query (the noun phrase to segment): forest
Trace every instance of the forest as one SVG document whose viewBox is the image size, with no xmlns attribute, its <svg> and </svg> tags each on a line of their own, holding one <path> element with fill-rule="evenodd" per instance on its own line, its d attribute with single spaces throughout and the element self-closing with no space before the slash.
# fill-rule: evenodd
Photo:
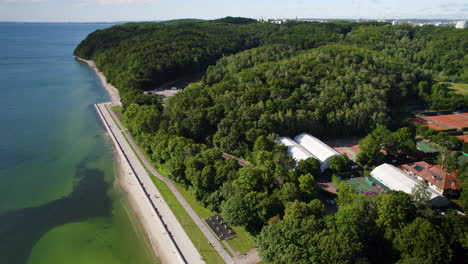
<svg viewBox="0 0 468 264">
<path fill-rule="evenodd" d="M 347 185 L 341 186 L 337 199 L 338 213 L 326 214 L 321 198 L 322 192 L 314 180 L 321 175 L 319 162 L 313 158 L 296 163 L 277 142 L 278 136 L 292 136 L 306 132 L 318 137 L 364 136 L 364 151 L 357 163 L 370 167 L 379 159 L 381 147 L 389 151 L 413 150 L 416 130 L 459 151 L 463 144 L 430 131 L 415 127 L 404 127 L 400 115 L 404 106 L 413 105 L 432 110 L 458 110 L 468 108 L 468 96 L 451 93 L 445 82 L 468 82 L 468 31 L 453 28 L 397 26 L 376 22 L 358 23 L 343 21 L 324 23 L 307 23 L 293 22 L 282 25 L 259 23 L 250 19 L 230 17 L 211 21 L 193 20 L 179 20 L 160 23 L 127 23 L 91 33 L 76 49 L 74 55 L 95 61 L 97 66 L 118 89 L 122 98 L 124 122 L 142 149 L 149 155 L 156 166 L 164 168 L 170 178 L 192 192 L 200 204 L 221 215 L 230 225 L 243 226 L 256 238 L 260 256 L 265 263 L 461 263 L 468 258 L 468 219 L 450 210 L 443 214 L 431 208 L 424 196 L 391 191 L 384 195 L 372 196 L 357 194 Z M 142 91 L 153 89 L 164 83 L 192 73 L 201 73 L 204 77 L 165 101 L 156 95 L 144 95 Z M 344 157 L 334 160 L 326 174 L 330 175 L 349 169 L 349 160 Z M 248 160 L 249 164 L 242 167 L 233 159 L 223 159 L 223 152 Z M 468 196 L 463 192 L 462 197 L 468 209 Z M 392 132 L 385 125 L 399 128 Z"/>
</svg>

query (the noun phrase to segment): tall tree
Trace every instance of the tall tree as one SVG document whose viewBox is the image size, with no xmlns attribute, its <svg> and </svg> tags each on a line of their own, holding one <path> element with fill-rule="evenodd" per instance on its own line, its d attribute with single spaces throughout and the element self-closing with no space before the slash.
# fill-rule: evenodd
<svg viewBox="0 0 468 264">
<path fill-rule="evenodd" d="M 447 242 L 438 230 L 436 226 L 432 225 L 428 220 L 418 217 L 413 222 L 402 228 L 402 229 L 395 238 L 393 242 L 395 248 L 400 252 L 401 256 L 400 263 L 450 263 L 452 255 L 451 249 L 448 247 Z"/>
</svg>

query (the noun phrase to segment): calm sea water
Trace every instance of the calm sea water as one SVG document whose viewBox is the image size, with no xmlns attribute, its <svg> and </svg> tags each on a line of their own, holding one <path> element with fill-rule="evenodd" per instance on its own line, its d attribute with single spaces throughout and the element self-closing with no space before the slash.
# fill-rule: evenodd
<svg viewBox="0 0 468 264">
<path fill-rule="evenodd" d="M 136 220 L 114 182 L 114 163 L 111 144 L 105 136 L 92 106 L 95 102 L 106 101 L 108 97 L 93 72 L 84 64 L 75 60 L 72 55 L 74 48 L 89 32 L 110 26 L 103 24 L 62 24 L 0 23 L 0 264 L 93 264 L 120 263 L 124 264 L 152 263 L 156 262 Z"/>
</svg>

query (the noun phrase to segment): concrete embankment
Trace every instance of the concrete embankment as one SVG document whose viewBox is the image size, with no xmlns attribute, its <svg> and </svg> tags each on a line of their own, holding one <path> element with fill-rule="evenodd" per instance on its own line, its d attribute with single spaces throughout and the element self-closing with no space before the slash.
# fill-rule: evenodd
<svg viewBox="0 0 468 264">
<path fill-rule="evenodd" d="M 115 146 L 121 169 L 121 176 L 120 183 L 125 192 L 128 194 L 128 198 L 133 208 L 137 214 L 145 230 L 149 240 L 153 248 L 157 253 L 163 263 L 204 263 L 202 258 L 163 198 L 151 180 L 150 176 L 142 165 L 133 151 L 119 128 L 111 116 L 107 107 L 111 103 L 95 104 L 96 110 Z"/>
</svg>

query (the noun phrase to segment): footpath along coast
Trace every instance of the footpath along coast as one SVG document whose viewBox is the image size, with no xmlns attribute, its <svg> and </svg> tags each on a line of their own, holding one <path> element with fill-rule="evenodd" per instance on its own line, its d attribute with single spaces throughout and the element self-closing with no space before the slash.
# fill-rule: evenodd
<svg viewBox="0 0 468 264">
<path fill-rule="evenodd" d="M 228 254 L 221 244 L 207 228 L 171 182 L 154 170 L 136 145 L 133 140 L 112 110 L 112 106 L 121 105 L 120 97 L 116 88 L 107 82 L 106 77 L 97 68 L 94 62 L 76 57 L 76 59 L 85 63 L 94 70 L 102 85 L 111 97 L 111 102 L 96 104 L 95 108 L 116 148 L 116 152 L 119 163 L 120 177 L 120 185 L 127 194 L 130 204 L 137 215 L 144 229 L 154 251 L 159 257 L 162 263 L 204 263 L 203 259 L 154 184 L 150 178 L 154 175 L 165 182 L 194 221 L 208 239 L 210 243 L 226 263 L 255 263 L 259 261 L 258 255 L 254 252 L 247 258 L 241 258 L 236 261 Z M 146 166 L 142 165 L 139 159 L 143 160 Z M 153 175 L 147 173 L 146 168 L 150 170 Z M 252 256 L 253 260 L 249 260 Z"/>
<path fill-rule="evenodd" d="M 112 102 L 96 104 L 95 108 L 109 136 L 114 144 L 119 168 L 119 183 L 121 187 L 126 194 L 129 202 L 133 210 L 136 214 L 145 231 L 147 237 L 155 254 L 159 257 L 161 263 L 205 263 L 197 250 L 185 232 L 175 216 L 151 180 L 150 176 L 139 161 L 126 139 L 123 133 L 112 117 L 109 110 L 106 106 L 116 105 L 120 105 L 120 97 L 116 88 L 107 82 L 106 78 L 96 67 L 93 61 L 83 59 L 76 57 L 76 59 L 86 63 L 89 67 L 93 69 L 100 80 L 102 85 L 110 96 Z"/>
<path fill-rule="evenodd" d="M 237 256 L 233 259 L 203 222 L 170 180 L 167 179 L 156 171 L 151 164 L 141 152 L 126 129 L 112 110 L 112 106 L 121 105 L 120 97 L 116 88 L 107 82 L 106 78 L 97 68 L 93 61 L 76 58 L 84 62 L 95 71 L 103 86 L 111 97 L 111 102 L 96 104 L 95 107 L 107 130 L 117 150 L 121 177 L 120 182 L 122 189 L 129 195 L 128 200 L 139 217 L 154 250 L 159 256 L 162 263 L 204 263 L 203 259 L 179 222 L 150 178 L 156 177 L 165 182 L 176 198 L 208 240 L 210 244 L 227 264 L 235 263 L 244 264 L 256 263 L 260 261 L 256 249 L 252 250 L 247 254 Z M 234 254 L 228 243 L 223 243 Z M 159 229 L 153 225 L 157 222 Z"/>
<path fill-rule="evenodd" d="M 152 182 L 149 175 L 139 161 L 117 125 L 113 120 L 106 106 L 111 103 L 104 103 L 94 105 L 116 148 L 119 160 L 121 177 L 120 182 L 123 189 L 127 194 L 131 204 L 143 225 L 150 242 L 154 250 L 158 255 L 162 263 L 204 263 L 202 258 L 163 198 Z"/>
</svg>

